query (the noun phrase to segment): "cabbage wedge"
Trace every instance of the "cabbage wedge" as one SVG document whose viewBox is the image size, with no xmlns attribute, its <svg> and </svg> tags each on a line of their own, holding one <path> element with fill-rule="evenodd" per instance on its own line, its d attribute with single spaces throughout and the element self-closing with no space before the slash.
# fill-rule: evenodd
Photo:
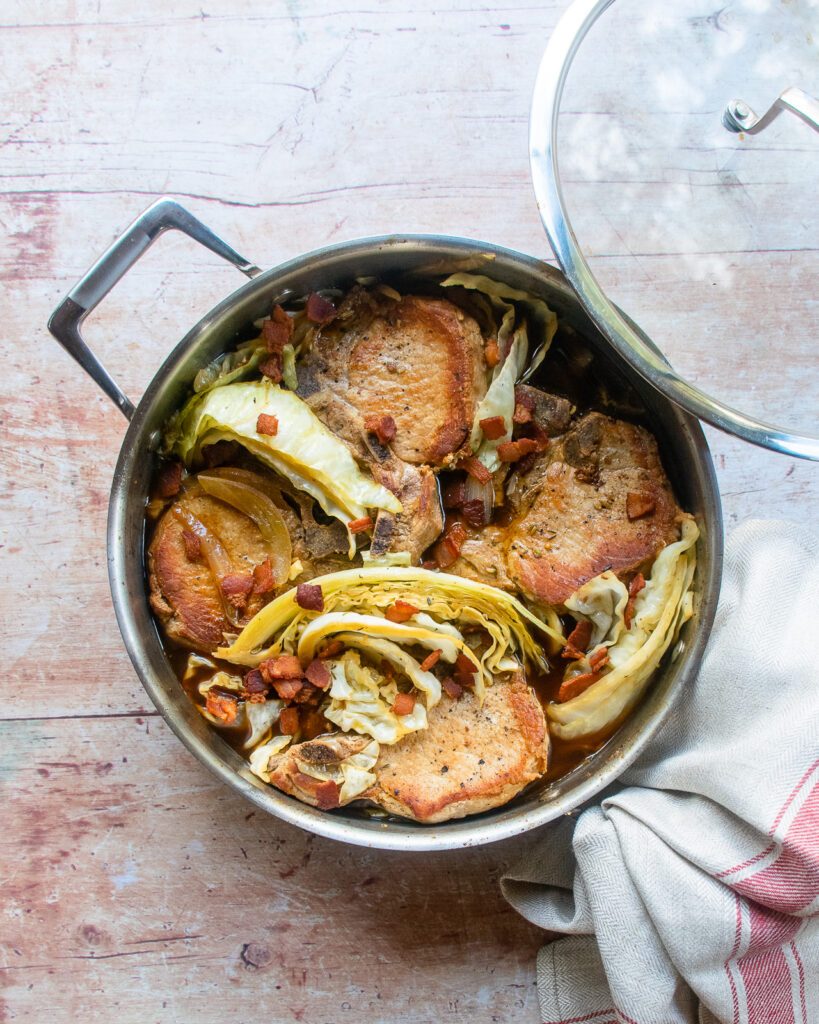
<svg viewBox="0 0 819 1024">
<path fill-rule="evenodd" d="M 171 423 L 165 438 L 165 449 L 189 465 L 200 456 L 203 447 L 225 440 L 237 442 L 297 488 L 311 495 L 327 513 L 345 524 L 367 516 L 369 510 L 384 510 L 398 514 L 403 508 L 395 495 L 361 471 L 347 448 L 315 415 L 303 400 L 293 393 L 265 380 L 227 384 L 193 396 Z M 261 413 L 277 417 L 278 429 L 276 435 L 259 434 L 255 428 Z M 350 533 L 350 555 L 355 554 L 355 541 Z"/>
<path fill-rule="evenodd" d="M 665 547 L 656 558 L 647 585 L 636 597 L 631 627 L 626 630 L 622 615 L 624 606 L 619 595 L 599 644 L 607 645 L 610 666 L 600 679 L 579 695 L 562 704 L 549 704 L 547 712 L 551 734 L 565 740 L 573 740 L 601 733 L 615 724 L 640 699 L 662 658 L 677 636 L 680 628 L 693 615 L 693 595 L 691 587 L 696 565 L 695 544 L 700 533 L 692 517 L 682 522 L 681 539 Z M 591 610 L 587 613 L 597 632 L 604 625 L 597 606 L 597 622 Z M 612 588 L 607 584 L 601 589 L 609 592 L 604 602 L 611 610 Z M 583 602 L 575 601 L 578 608 Z"/>
<path fill-rule="evenodd" d="M 529 293 L 480 275 L 457 272 L 441 282 L 442 287 L 460 287 L 480 293 L 489 300 L 497 320 L 497 342 L 502 360 L 492 370 L 486 393 L 476 409 L 470 440 L 470 448 L 491 473 L 502 465 L 497 452 L 498 446 L 511 440 L 515 405 L 515 385 L 535 371 L 545 357 L 557 329 L 557 316 L 546 303 Z M 503 435 L 494 439 L 485 438 L 480 426 L 481 419 L 503 418 L 506 429 Z M 533 327 L 538 339 L 537 349 L 530 356 L 530 333 Z"/>
</svg>

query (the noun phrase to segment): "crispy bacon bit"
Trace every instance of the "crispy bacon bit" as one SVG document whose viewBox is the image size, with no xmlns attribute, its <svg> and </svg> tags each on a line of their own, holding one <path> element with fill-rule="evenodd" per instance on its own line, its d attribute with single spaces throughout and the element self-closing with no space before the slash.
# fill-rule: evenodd
<svg viewBox="0 0 819 1024">
<path fill-rule="evenodd" d="M 244 608 L 253 589 L 254 583 L 253 576 L 249 574 L 241 574 L 237 573 L 223 576 L 220 583 L 222 592 L 229 603 L 239 610 Z"/>
<path fill-rule="evenodd" d="M 340 788 L 337 783 L 331 780 L 320 780 L 299 771 L 293 774 L 293 782 L 299 789 L 308 794 L 316 801 L 316 806 L 322 810 L 329 810 L 339 807 Z"/>
<path fill-rule="evenodd" d="M 463 693 L 463 687 L 450 676 L 446 676 L 442 681 L 442 687 L 449 697 L 453 699 L 457 699 L 461 697 Z"/>
<path fill-rule="evenodd" d="M 327 690 L 331 683 L 331 674 L 324 662 L 319 659 L 314 659 L 307 667 L 305 671 L 305 676 L 311 684 L 321 690 Z"/>
<path fill-rule="evenodd" d="M 465 498 L 465 481 L 461 479 L 450 482 L 443 491 L 442 501 L 445 509 L 455 509 L 459 508 L 463 505 Z"/>
<path fill-rule="evenodd" d="M 183 473 L 183 464 L 178 461 L 174 460 L 164 462 L 159 471 L 157 477 L 157 492 L 160 498 L 168 498 L 173 497 L 178 494 L 181 488 Z"/>
<path fill-rule="evenodd" d="M 442 652 L 439 648 L 431 652 L 420 664 L 419 668 L 423 671 L 428 671 L 437 664 L 440 659 Z"/>
<path fill-rule="evenodd" d="M 259 365 L 260 373 L 275 383 L 280 383 L 283 377 L 283 359 L 280 353 L 273 353 L 271 356 Z"/>
<path fill-rule="evenodd" d="M 205 463 L 208 468 L 214 468 L 233 460 L 238 454 L 240 447 L 237 442 L 223 440 L 202 448 L 202 456 Z"/>
<path fill-rule="evenodd" d="M 299 718 L 298 709 L 294 707 L 287 707 L 280 712 L 279 723 L 280 732 L 284 735 L 294 735 L 298 732 L 299 724 Z"/>
<path fill-rule="evenodd" d="M 568 701 L 581 694 L 600 678 L 600 671 L 591 671 L 575 676 L 568 680 L 562 683 L 557 695 L 556 699 L 558 703 L 563 703 Z"/>
<path fill-rule="evenodd" d="M 458 682 L 462 687 L 471 689 L 474 686 L 475 676 L 477 669 L 471 660 L 463 653 L 459 652 L 455 665 L 455 674 Z"/>
<path fill-rule="evenodd" d="M 305 740 L 310 740 L 328 730 L 328 724 L 323 713 L 316 709 L 310 708 L 302 717 L 303 736 Z"/>
<path fill-rule="evenodd" d="M 480 420 L 479 424 L 486 438 L 490 440 L 496 440 L 504 436 L 506 432 L 506 424 L 503 416 L 495 416 L 485 418 Z"/>
<path fill-rule="evenodd" d="M 438 562 L 433 558 L 422 561 L 421 566 L 422 568 L 431 571 L 436 571 L 439 567 Z"/>
<path fill-rule="evenodd" d="M 519 475 L 528 473 L 534 466 L 537 460 L 536 453 L 531 452 L 518 461 L 515 466 L 515 472 Z"/>
<path fill-rule="evenodd" d="M 304 684 L 300 678 L 292 678 L 290 679 L 275 679 L 271 682 L 280 700 L 290 701 L 297 697 L 303 689 Z"/>
<path fill-rule="evenodd" d="M 491 479 L 491 473 L 478 459 L 473 456 L 469 456 L 460 460 L 457 467 L 464 470 L 475 479 L 482 483 L 488 483 Z"/>
<path fill-rule="evenodd" d="M 583 657 L 590 641 L 593 629 L 591 621 L 587 620 L 579 620 L 568 637 L 561 656 L 566 659 L 577 660 Z"/>
<path fill-rule="evenodd" d="M 293 320 L 280 305 L 274 305 L 271 317 L 262 324 L 262 336 L 270 353 L 281 353 L 285 345 L 289 344 L 292 338 L 294 330 L 294 324 Z"/>
<path fill-rule="evenodd" d="M 478 529 L 486 525 L 486 517 L 485 519 L 486 508 L 484 502 L 479 498 L 464 501 L 461 512 L 464 520 L 468 525 Z"/>
<path fill-rule="evenodd" d="M 373 526 L 373 521 L 369 515 L 361 518 L 348 522 L 347 527 L 351 534 L 356 534 L 370 530 Z"/>
<path fill-rule="evenodd" d="M 213 716 L 226 724 L 231 724 L 236 720 L 238 707 L 238 702 L 236 698 L 232 696 L 220 693 L 212 689 L 207 693 L 206 700 L 206 710 Z"/>
<path fill-rule="evenodd" d="M 308 298 L 306 308 L 306 315 L 308 320 L 312 322 L 324 326 L 333 320 L 337 314 L 337 310 L 333 303 L 314 292 Z"/>
<path fill-rule="evenodd" d="M 486 363 L 489 368 L 494 368 L 500 361 L 500 350 L 496 339 L 490 339 L 485 346 L 485 357 Z"/>
<path fill-rule="evenodd" d="M 589 660 L 589 664 L 592 670 L 598 672 L 609 662 L 609 654 L 607 648 L 601 647 L 590 656 Z"/>
<path fill-rule="evenodd" d="M 529 454 L 538 450 L 539 446 L 538 441 L 531 438 L 522 438 L 516 441 L 505 442 L 499 445 L 497 449 L 498 458 L 503 462 L 511 463 L 516 462 L 524 456 Z"/>
<path fill-rule="evenodd" d="M 394 666 L 386 659 L 381 659 L 379 668 L 382 676 L 387 681 L 391 681 L 394 677 L 395 673 Z"/>
<path fill-rule="evenodd" d="M 656 506 L 655 500 L 651 495 L 638 492 L 628 492 L 626 498 L 626 510 L 627 518 L 631 521 L 639 519 L 654 513 Z"/>
<path fill-rule="evenodd" d="M 322 659 L 330 659 L 344 651 L 345 647 L 344 642 L 338 639 L 334 639 L 329 641 L 323 646 L 319 652 L 319 657 Z"/>
<path fill-rule="evenodd" d="M 629 598 L 624 613 L 624 620 L 626 629 L 630 629 L 632 624 L 636 600 L 637 595 L 644 589 L 646 582 L 642 573 L 638 573 L 631 581 L 628 588 Z"/>
<path fill-rule="evenodd" d="M 315 585 L 307 583 L 302 583 L 297 586 L 296 591 L 296 604 L 304 610 L 323 611 L 324 607 L 323 593 L 320 585 Z"/>
<path fill-rule="evenodd" d="M 419 608 L 409 603 L 399 599 L 394 602 L 394 604 L 387 608 L 385 612 L 385 617 L 390 621 L 396 623 L 402 623 L 407 621 L 419 612 Z"/>
<path fill-rule="evenodd" d="M 467 534 L 463 524 L 455 520 L 449 526 L 446 532 L 446 538 L 455 548 L 456 554 L 460 554 L 460 549 L 467 537 Z"/>
<path fill-rule="evenodd" d="M 531 409 L 521 402 L 519 400 L 516 404 L 513 416 L 513 423 L 519 425 L 527 424 L 532 421 L 532 413 Z"/>
<path fill-rule="evenodd" d="M 259 667 L 264 677 L 268 682 L 278 679 L 288 679 L 299 678 L 303 675 L 299 659 L 296 655 L 284 654 L 272 657 L 262 662 Z"/>
<path fill-rule="evenodd" d="M 276 583 L 272 573 L 272 566 L 269 556 L 261 563 L 255 566 L 253 570 L 253 578 L 254 582 L 253 593 L 263 595 L 268 593 L 275 589 Z"/>
<path fill-rule="evenodd" d="M 257 417 L 256 430 L 257 434 L 272 436 L 277 435 L 279 426 L 278 419 L 275 415 L 262 413 Z"/>
<path fill-rule="evenodd" d="M 393 417 L 387 414 L 379 416 L 372 414 L 365 417 L 364 422 L 364 426 L 367 431 L 376 435 L 379 442 L 384 445 L 395 439 L 396 431 L 396 425 Z"/>
<path fill-rule="evenodd" d="M 530 439 L 534 441 L 537 446 L 534 451 L 540 452 L 548 450 L 550 442 L 548 435 L 537 423 L 532 422 L 528 428 Z"/>
<path fill-rule="evenodd" d="M 186 557 L 189 562 L 198 562 L 201 558 L 201 541 L 199 537 L 189 529 L 185 528 L 182 532 L 182 538 L 185 549 Z"/>
<path fill-rule="evenodd" d="M 415 708 L 416 698 L 414 694 L 406 693 L 398 693 L 393 703 L 392 708 L 393 713 L 399 717 L 411 714 Z"/>
<path fill-rule="evenodd" d="M 243 683 L 244 690 L 248 695 L 267 694 L 270 689 L 269 683 L 264 678 L 262 672 L 258 669 L 252 669 L 245 675 Z"/>
<path fill-rule="evenodd" d="M 467 538 L 467 532 L 462 523 L 456 520 L 450 523 L 444 537 L 437 542 L 433 550 L 438 566 L 442 568 L 447 568 L 453 564 L 459 556 L 462 544 Z"/>
<path fill-rule="evenodd" d="M 315 705 L 323 695 L 322 691 L 308 682 L 303 681 L 302 686 L 294 698 L 295 703 L 302 705 L 311 704 Z"/>
</svg>

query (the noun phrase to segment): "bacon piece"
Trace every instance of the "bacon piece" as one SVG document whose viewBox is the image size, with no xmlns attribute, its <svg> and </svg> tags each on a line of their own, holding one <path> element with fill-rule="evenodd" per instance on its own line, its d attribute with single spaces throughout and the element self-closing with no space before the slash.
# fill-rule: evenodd
<svg viewBox="0 0 819 1024">
<path fill-rule="evenodd" d="M 496 339 L 491 339 L 486 343 L 484 352 L 486 363 L 489 368 L 494 368 L 500 361 L 500 350 Z"/>
<path fill-rule="evenodd" d="M 460 553 L 461 547 L 467 538 L 467 533 L 462 523 L 456 520 L 448 526 L 445 536 L 435 545 L 433 552 L 438 565 L 442 568 L 446 568 L 452 565 L 457 559 Z"/>
<path fill-rule="evenodd" d="M 299 724 L 299 716 L 298 709 L 294 707 L 287 707 L 280 712 L 279 723 L 280 732 L 284 735 L 294 735 L 298 732 Z"/>
<path fill-rule="evenodd" d="M 656 502 L 654 497 L 650 494 L 638 492 L 628 492 L 626 496 L 626 515 L 629 520 L 633 521 L 644 517 L 653 514 L 656 508 Z"/>
<path fill-rule="evenodd" d="M 274 305 L 270 319 L 264 321 L 262 328 L 262 336 L 270 353 L 281 354 L 284 346 L 290 343 L 294 333 L 294 321 L 280 305 Z"/>
<path fill-rule="evenodd" d="M 302 583 L 297 586 L 296 591 L 296 604 L 304 610 L 323 611 L 324 605 L 323 593 L 320 585 L 315 585 L 307 583 Z"/>
<path fill-rule="evenodd" d="M 491 473 L 478 459 L 473 456 L 468 456 L 460 460 L 457 468 L 465 470 L 472 477 L 482 483 L 488 483 L 491 479 Z"/>
<path fill-rule="evenodd" d="M 629 598 L 624 613 L 624 620 L 626 629 L 630 629 L 632 624 L 636 600 L 637 595 L 644 589 L 646 582 L 642 573 L 637 573 L 630 582 L 628 590 Z"/>
<path fill-rule="evenodd" d="M 260 669 L 252 669 L 244 677 L 243 685 L 245 693 L 249 695 L 264 695 L 268 693 L 270 689 L 270 685 L 265 679 Z"/>
<path fill-rule="evenodd" d="M 327 732 L 330 727 L 323 713 L 317 709 L 311 708 L 302 716 L 302 724 L 303 736 L 305 740 L 310 740 L 324 732 Z"/>
<path fill-rule="evenodd" d="M 480 420 L 479 424 L 486 438 L 490 440 L 496 440 L 504 436 L 506 432 L 506 424 L 503 416 L 495 416 L 485 418 Z"/>
<path fill-rule="evenodd" d="M 420 609 L 409 603 L 399 599 L 394 602 L 394 604 L 387 608 L 385 612 L 385 617 L 390 621 L 396 623 L 402 623 L 407 621 L 413 616 L 418 613 Z"/>
<path fill-rule="evenodd" d="M 311 684 L 321 690 L 327 690 L 331 683 L 331 672 L 321 659 L 314 659 L 307 667 L 304 674 Z"/>
<path fill-rule="evenodd" d="M 306 307 L 306 315 L 308 320 L 312 322 L 323 326 L 332 321 L 337 316 L 337 310 L 334 304 L 317 293 L 314 292 L 309 295 Z"/>
<path fill-rule="evenodd" d="M 264 677 L 268 682 L 278 679 L 293 679 L 302 677 L 302 671 L 299 659 L 296 655 L 284 654 L 272 657 L 262 662 L 259 667 Z"/>
<path fill-rule="evenodd" d="M 369 432 L 375 434 L 379 442 L 384 445 L 393 440 L 396 434 L 396 423 L 392 416 L 387 414 L 379 416 L 374 414 L 366 416 L 364 420 L 365 429 Z"/>
<path fill-rule="evenodd" d="M 340 788 L 337 783 L 331 780 L 319 780 L 301 772 L 295 772 L 292 777 L 295 784 L 299 789 L 309 794 L 314 798 L 319 809 L 326 810 L 337 808 L 339 804 Z"/>
<path fill-rule="evenodd" d="M 486 507 L 483 501 L 479 498 L 475 498 L 464 502 L 461 510 L 465 522 L 474 528 L 478 529 L 487 524 L 486 515 Z"/>
<path fill-rule="evenodd" d="M 329 641 L 323 646 L 319 652 L 319 658 L 324 659 L 330 659 L 341 653 L 345 648 L 344 642 L 338 639 L 334 639 Z"/>
<path fill-rule="evenodd" d="M 351 534 L 356 534 L 370 530 L 373 526 L 373 521 L 369 515 L 361 518 L 348 522 L 347 527 Z"/>
<path fill-rule="evenodd" d="M 456 509 L 462 507 L 465 499 L 465 481 L 462 479 L 450 482 L 443 491 L 442 500 L 445 509 Z"/>
<path fill-rule="evenodd" d="M 201 550 L 201 541 L 199 537 L 189 529 L 185 528 L 182 532 L 182 538 L 185 549 L 186 557 L 189 562 L 200 562 L 202 553 Z"/>
<path fill-rule="evenodd" d="M 460 698 L 463 693 L 463 687 L 450 676 L 446 676 L 442 681 L 442 687 L 449 697 L 454 700 Z"/>
<path fill-rule="evenodd" d="M 272 573 L 272 565 L 269 557 L 262 562 L 256 565 L 253 570 L 253 578 L 254 582 L 253 593 L 263 595 L 268 593 L 275 589 L 276 583 Z"/>
<path fill-rule="evenodd" d="M 537 440 L 530 438 L 521 438 L 520 440 L 505 442 L 499 445 L 497 449 L 498 458 L 503 462 L 509 463 L 516 462 L 524 456 L 539 450 L 539 444 Z"/>
<path fill-rule="evenodd" d="M 519 425 L 527 424 L 532 421 L 532 410 L 521 401 L 516 401 L 515 410 L 513 416 L 513 423 Z"/>
<path fill-rule="evenodd" d="M 609 662 L 609 656 L 607 648 L 601 647 L 590 656 L 589 660 L 589 664 L 592 670 L 598 672 Z"/>
<path fill-rule="evenodd" d="M 275 679 L 271 682 L 280 700 L 290 701 L 297 697 L 303 689 L 304 685 L 303 681 L 298 678 L 287 678 L 283 679 Z"/>
<path fill-rule="evenodd" d="M 280 353 L 273 353 L 271 356 L 259 365 L 260 373 L 275 383 L 280 383 L 283 378 L 283 359 Z"/>
<path fill-rule="evenodd" d="M 317 704 L 319 699 L 323 696 L 323 692 L 313 685 L 306 681 L 302 681 L 302 686 L 293 699 L 295 703 L 300 705 L 313 704 Z"/>
<path fill-rule="evenodd" d="M 254 585 L 253 575 L 237 573 L 224 575 L 220 582 L 222 592 L 229 603 L 239 610 L 245 608 Z"/>
<path fill-rule="evenodd" d="M 581 694 L 600 678 L 600 671 L 592 671 L 575 676 L 568 680 L 563 682 L 558 692 L 556 699 L 558 703 L 563 703 L 568 701 Z"/>
<path fill-rule="evenodd" d="M 429 671 L 440 659 L 442 652 L 439 648 L 431 652 L 420 664 L 419 668 L 423 671 Z"/>
<path fill-rule="evenodd" d="M 211 690 L 207 692 L 206 701 L 206 710 L 213 716 L 226 724 L 231 724 L 236 720 L 238 708 L 238 700 L 234 697 Z"/>
<path fill-rule="evenodd" d="M 275 415 L 260 413 L 257 419 L 256 428 L 257 433 L 263 435 L 273 436 L 277 435 L 279 426 L 278 419 Z"/>
<path fill-rule="evenodd" d="M 425 569 L 431 571 L 436 571 L 439 567 L 438 562 L 433 558 L 424 560 L 421 564 L 421 567 Z"/>
<path fill-rule="evenodd" d="M 589 620 L 579 620 L 568 637 L 561 656 L 566 659 L 577 660 L 583 657 L 590 641 L 593 629 L 592 624 Z"/>
<path fill-rule="evenodd" d="M 416 701 L 415 695 L 408 693 L 398 693 L 392 705 L 392 710 L 395 715 L 400 716 L 408 715 L 412 713 L 414 709 Z"/>
<path fill-rule="evenodd" d="M 455 674 L 457 681 L 462 687 L 471 689 L 474 685 L 474 677 L 477 672 L 477 668 L 469 658 L 461 652 L 459 652 L 455 664 Z"/>
<path fill-rule="evenodd" d="M 173 497 L 178 494 L 181 488 L 184 467 L 180 461 L 174 460 L 170 461 L 165 461 L 160 468 L 157 477 L 157 492 L 160 498 L 168 498 Z"/>
</svg>

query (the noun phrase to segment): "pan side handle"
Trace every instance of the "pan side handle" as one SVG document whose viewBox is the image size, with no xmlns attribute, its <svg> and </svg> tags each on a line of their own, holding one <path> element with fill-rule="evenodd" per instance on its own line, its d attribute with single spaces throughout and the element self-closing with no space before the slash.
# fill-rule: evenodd
<svg viewBox="0 0 819 1024">
<path fill-rule="evenodd" d="M 161 198 L 140 214 L 62 300 L 48 321 L 48 328 L 52 335 L 91 377 L 129 420 L 133 416 L 134 406 L 83 339 L 81 329 L 83 321 L 162 233 L 171 229 L 181 231 L 233 265 L 251 279 L 262 271 L 246 260 L 188 211 L 171 199 Z"/>
</svg>

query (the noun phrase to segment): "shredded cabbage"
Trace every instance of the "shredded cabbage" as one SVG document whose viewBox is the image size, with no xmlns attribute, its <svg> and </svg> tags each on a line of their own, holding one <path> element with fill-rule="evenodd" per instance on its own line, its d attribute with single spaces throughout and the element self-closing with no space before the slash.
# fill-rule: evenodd
<svg viewBox="0 0 819 1024">
<path fill-rule="evenodd" d="M 373 740 L 360 751 L 336 762 L 321 766 L 296 758 L 296 765 L 300 771 L 320 781 L 332 781 L 340 785 L 339 796 L 339 805 L 341 806 L 360 796 L 376 783 L 376 776 L 371 770 L 376 764 L 380 750 L 378 742 Z"/>
<path fill-rule="evenodd" d="M 277 735 L 268 742 L 256 748 L 249 756 L 250 770 L 265 782 L 270 784 L 269 764 L 271 759 L 282 752 L 288 746 L 292 739 L 291 735 Z"/>
<path fill-rule="evenodd" d="M 243 745 L 244 749 L 251 749 L 269 739 L 273 726 L 278 720 L 281 712 L 285 705 L 283 701 L 276 699 L 269 699 L 262 703 L 246 702 L 244 706 L 246 719 L 252 729 L 250 735 Z"/>
<path fill-rule="evenodd" d="M 644 691 L 655 669 L 677 635 L 683 623 L 690 618 L 693 610 L 693 599 L 690 589 L 696 565 L 695 545 L 699 532 L 693 518 L 686 518 L 682 523 L 681 540 L 666 546 L 656 558 L 647 585 L 636 597 L 631 628 L 620 630 L 618 638 L 608 649 L 610 667 L 599 680 L 578 696 L 562 704 L 550 704 L 547 711 L 552 733 L 562 739 L 574 739 L 599 733 L 614 723 L 635 704 Z"/>
<path fill-rule="evenodd" d="M 458 286 L 479 292 L 487 296 L 499 320 L 497 340 L 502 359 L 493 369 L 486 394 L 476 409 L 470 441 L 470 447 L 484 465 L 493 473 L 501 464 L 497 452 L 498 445 L 511 440 L 515 402 L 515 385 L 520 380 L 532 375 L 543 360 L 557 329 L 557 317 L 547 304 L 533 295 L 483 276 L 457 272 L 441 282 L 442 287 Z M 506 428 L 505 433 L 497 439 L 484 438 L 480 425 L 480 419 L 502 417 Z M 529 339 L 530 317 L 541 339 L 533 356 L 529 357 Z M 519 315 L 515 302 L 521 304 L 523 315 Z"/>
<path fill-rule="evenodd" d="M 222 440 L 236 441 L 299 489 L 311 495 L 327 514 L 339 519 L 344 525 L 366 516 L 369 509 L 384 509 L 395 514 L 403 510 L 400 501 L 387 489 L 362 473 L 346 446 L 324 425 L 298 396 L 266 380 L 228 384 L 192 397 L 171 423 L 165 439 L 165 449 L 183 459 L 188 465 L 199 456 L 202 448 Z M 260 413 L 274 415 L 279 422 L 276 435 L 257 434 L 256 425 Z M 349 533 L 351 558 L 355 552 L 355 538 Z"/>
<path fill-rule="evenodd" d="M 362 664 L 357 652 L 347 651 L 341 659 L 333 663 L 331 671 L 330 705 L 324 712 L 325 717 L 346 732 L 352 731 L 364 735 L 369 735 L 380 744 L 393 745 L 408 733 L 427 728 L 427 712 L 421 701 L 417 700 L 410 715 L 397 716 L 391 709 L 398 692 L 395 682 L 386 680 L 372 669 Z"/>
<path fill-rule="evenodd" d="M 627 588 L 614 572 L 609 570 L 593 578 L 572 594 L 565 603 L 566 607 L 578 617 L 592 621 L 592 633 L 589 645 L 590 650 L 604 643 L 609 646 L 616 643 L 625 627 L 624 616 L 629 597 Z"/>
</svg>

